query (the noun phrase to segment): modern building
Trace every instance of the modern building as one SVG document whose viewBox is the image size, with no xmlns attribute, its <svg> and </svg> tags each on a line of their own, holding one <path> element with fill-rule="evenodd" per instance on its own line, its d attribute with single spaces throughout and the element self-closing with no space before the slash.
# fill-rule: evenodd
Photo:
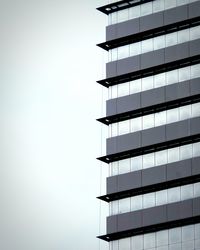
<svg viewBox="0 0 200 250">
<path fill-rule="evenodd" d="M 106 116 L 97 120 L 109 127 L 109 136 L 106 142 L 106 155 L 97 158 L 108 164 L 110 174 L 106 181 L 107 189 L 106 194 L 98 198 L 109 204 L 109 215 L 107 219 L 107 230 L 104 235 L 97 236 L 102 240 L 109 241 L 109 250 L 200 250 L 200 0 L 119 0 L 97 9 L 109 16 L 109 23 L 106 29 L 106 41 L 97 45 L 108 51 L 109 61 L 106 65 L 106 78 L 97 82 L 108 89 L 109 97 L 106 103 Z"/>
</svg>

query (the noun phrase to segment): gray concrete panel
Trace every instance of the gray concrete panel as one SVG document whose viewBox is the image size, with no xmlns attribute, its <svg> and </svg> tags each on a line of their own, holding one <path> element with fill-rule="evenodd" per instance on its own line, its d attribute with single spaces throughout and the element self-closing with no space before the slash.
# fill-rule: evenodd
<svg viewBox="0 0 200 250">
<path fill-rule="evenodd" d="M 192 159 L 192 175 L 199 175 L 200 173 L 200 157 L 196 157 Z"/>
<path fill-rule="evenodd" d="M 194 199 L 193 199 L 192 203 L 193 201 L 193 216 L 199 216 L 200 214 L 200 198 L 196 198 Z"/>
<path fill-rule="evenodd" d="M 191 43 L 189 45 L 189 50 L 190 56 L 194 56 L 199 54 L 200 52 L 200 39 L 196 39 L 198 40 L 195 40 Z"/>
<path fill-rule="evenodd" d="M 191 126 L 190 130 L 191 128 L 191 135 L 192 135 L 200 133 L 200 117 L 195 118 L 191 119 L 190 128 Z"/>
<path fill-rule="evenodd" d="M 164 14 L 164 25 L 168 25 L 174 23 L 184 20 L 188 18 L 188 9 L 187 5 L 185 5 L 175 8 L 170 9 L 165 11 Z"/>
<path fill-rule="evenodd" d="M 185 136 L 189 136 L 190 134 L 190 120 L 185 120 L 183 121 L 172 123 L 166 126 L 166 140 L 172 140 L 177 138 L 177 139 Z"/>
<path fill-rule="evenodd" d="M 188 218 L 193 216 L 193 203 L 192 199 L 190 199 L 188 200 L 182 201 L 180 205 L 180 215 L 181 219 Z"/>
<path fill-rule="evenodd" d="M 179 202 L 175 203 L 169 204 L 167 206 L 167 221 L 169 221 L 180 220 L 181 218 L 181 203 Z"/>
<path fill-rule="evenodd" d="M 140 56 L 132 56 L 134 57 L 130 57 L 123 59 L 117 61 L 117 75 L 121 75 L 132 72 L 140 70 Z"/>
<path fill-rule="evenodd" d="M 200 92 L 200 78 L 198 78 L 190 80 L 190 87 L 191 95 L 199 94 Z"/>
<path fill-rule="evenodd" d="M 166 86 L 166 93 L 165 91 L 166 95 L 166 99 L 167 103 L 169 101 L 176 100 L 178 96 L 178 91 L 179 87 L 178 85 L 180 84 L 171 84 L 173 85 Z"/>
<path fill-rule="evenodd" d="M 142 224 L 145 228 L 145 226 L 149 226 L 155 224 L 163 223 L 163 222 L 167 221 L 167 207 L 165 206 L 159 206 L 157 207 L 150 208 L 148 209 L 144 209 L 142 213 L 143 217 L 143 224 Z"/>
<path fill-rule="evenodd" d="M 182 83 L 178 85 L 178 98 L 184 98 L 190 96 L 190 81 L 186 81 L 182 82 Z"/>
<path fill-rule="evenodd" d="M 106 78 L 113 77 L 117 75 L 117 61 L 112 61 L 114 62 L 110 62 L 106 64 Z"/>
<path fill-rule="evenodd" d="M 122 113 L 125 111 L 126 112 L 134 110 L 141 108 L 141 95 L 142 94 L 138 93 L 133 95 L 122 97 L 117 99 L 117 109 L 116 107 L 117 114 Z"/>
<path fill-rule="evenodd" d="M 142 171 L 142 184 L 143 188 L 145 186 L 156 184 L 159 183 L 166 182 L 166 166 L 164 165 L 162 166 L 149 168 Z"/>
<path fill-rule="evenodd" d="M 159 143 L 165 141 L 165 126 L 161 126 L 159 127 L 154 128 L 145 130 L 142 131 L 142 145 L 143 147 L 153 144 Z"/>
<path fill-rule="evenodd" d="M 141 93 L 141 106 L 142 108 L 147 107 L 153 105 L 159 104 L 165 102 L 165 88 L 163 87 L 159 87 L 161 88 L 157 88 L 152 90 L 145 91 Z"/>
<path fill-rule="evenodd" d="M 107 41 L 111 40 L 116 39 L 117 35 L 117 26 L 115 23 L 114 25 L 110 25 L 106 27 L 106 41 Z"/>
<path fill-rule="evenodd" d="M 165 57 L 164 53 L 165 55 L 165 49 L 161 49 L 156 51 L 145 53 L 146 54 L 141 54 L 141 69 L 145 69 L 151 67 L 157 66 L 161 64 L 164 64 Z"/>
<path fill-rule="evenodd" d="M 198 17 L 199 17 L 200 9 L 200 1 L 196 1 L 198 2 L 191 3 L 189 6 L 189 12 L 188 10 L 189 14 L 189 18 Z"/>
<path fill-rule="evenodd" d="M 128 150 L 135 149 L 141 147 L 141 132 L 135 132 L 137 133 L 133 133 L 120 136 L 117 137 L 117 148 L 118 152 L 126 151 Z"/>
<path fill-rule="evenodd" d="M 146 31 L 147 30 L 156 28 L 161 27 L 164 25 L 163 16 L 163 12 L 158 12 L 160 13 L 155 13 L 154 15 L 150 15 L 146 16 L 140 18 L 140 32 Z"/>
<path fill-rule="evenodd" d="M 142 185 L 142 171 L 137 171 L 126 174 L 118 175 L 118 189 L 119 193 L 121 191 L 128 190 L 136 188 L 140 188 Z"/>
<path fill-rule="evenodd" d="M 117 24 L 117 31 L 116 38 L 120 38 L 121 37 L 135 34 L 140 32 L 140 29 L 139 18 L 135 18 L 137 19 L 132 19 L 132 20 L 120 23 Z"/>
<path fill-rule="evenodd" d="M 108 138 L 106 141 L 106 154 L 113 154 L 117 152 L 117 137 L 111 137 L 113 138 Z"/>
<path fill-rule="evenodd" d="M 111 99 L 106 101 L 106 116 L 110 116 L 117 113 L 117 103 L 118 99 L 116 97 L 115 99 Z"/>
<path fill-rule="evenodd" d="M 109 194 L 113 193 L 118 192 L 118 176 L 112 176 L 108 178 L 107 177 L 106 186 L 106 190 L 107 194 Z"/>
<path fill-rule="evenodd" d="M 123 231 L 128 230 L 133 228 L 133 224 L 130 222 L 132 222 L 131 220 L 132 214 L 130 213 L 125 213 L 118 216 L 118 224 L 117 231 Z"/>
<path fill-rule="evenodd" d="M 115 215 L 113 216 L 111 216 L 107 217 L 107 231 L 108 235 L 110 233 L 112 233 L 117 231 L 117 217 L 119 216 Z"/>
<path fill-rule="evenodd" d="M 186 177 L 191 176 L 192 172 L 191 159 L 187 160 L 171 163 L 167 165 L 167 181 L 169 181 L 177 179 Z"/>
</svg>

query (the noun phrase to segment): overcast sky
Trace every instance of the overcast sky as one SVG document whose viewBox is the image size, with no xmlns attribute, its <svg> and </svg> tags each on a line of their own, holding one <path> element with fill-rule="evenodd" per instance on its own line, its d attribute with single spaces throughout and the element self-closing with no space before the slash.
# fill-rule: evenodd
<svg viewBox="0 0 200 250">
<path fill-rule="evenodd" d="M 99 231 L 99 202 L 94 198 L 100 194 L 100 167 L 103 169 L 102 179 L 107 172 L 107 166 L 102 166 L 95 158 L 101 154 L 101 126 L 94 120 L 102 115 L 102 89 L 95 81 L 104 77 L 105 60 L 106 54 L 94 45 L 105 40 L 105 34 L 106 16 L 95 10 L 96 7 L 106 4 L 107 0 L 0 0 L 0 136 L 0 250 L 91 250 L 99 249 L 99 241 L 95 238 Z M 103 204 L 101 218 L 105 221 L 106 211 Z M 107 249 L 107 244 L 101 243 L 101 250 Z M 105 233 L 104 226 L 101 221 L 101 233 Z M 101 191 L 104 192 L 105 179 Z"/>
</svg>

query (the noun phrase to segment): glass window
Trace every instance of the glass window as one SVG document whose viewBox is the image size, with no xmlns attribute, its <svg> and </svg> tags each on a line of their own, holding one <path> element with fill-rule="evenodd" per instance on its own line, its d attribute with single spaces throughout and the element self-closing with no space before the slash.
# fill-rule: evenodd
<svg viewBox="0 0 200 250">
<path fill-rule="evenodd" d="M 195 225 L 195 239 L 200 239 L 200 223 L 199 223 Z"/>
<path fill-rule="evenodd" d="M 143 129 L 146 129 L 154 127 L 154 114 L 150 114 L 150 115 L 143 116 Z"/>
<path fill-rule="evenodd" d="M 134 211 L 142 209 L 142 195 L 137 196 L 131 197 L 131 211 Z"/>
<path fill-rule="evenodd" d="M 200 116 L 200 103 L 196 103 L 192 105 L 192 117 L 196 117 Z"/>
<path fill-rule="evenodd" d="M 131 158 L 131 171 L 141 170 L 142 168 L 142 156 L 139 156 Z"/>
<path fill-rule="evenodd" d="M 161 246 L 168 245 L 168 230 L 163 230 L 156 233 L 156 246 Z"/>
<path fill-rule="evenodd" d="M 111 204 L 112 215 L 115 215 L 119 213 L 119 203 L 117 199 L 116 201 L 112 201 Z"/>
<path fill-rule="evenodd" d="M 153 39 L 146 39 L 148 40 L 143 40 L 142 43 L 142 53 L 146 53 L 152 51 L 153 51 Z M 144 3 L 143 5 L 145 5 Z"/>
<path fill-rule="evenodd" d="M 118 123 L 114 123 L 109 126 L 111 126 L 112 136 L 113 137 L 118 135 Z"/>
<path fill-rule="evenodd" d="M 181 250 L 181 243 L 177 243 L 175 244 L 169 245 L 169 250 Z"/>
<path fill-rule="evenodd" d="M 149 234 L 145 234 L 144 237 L 144 249 L 149 249 L 155 247 L 155 233 L 147 233 Z"/>
<path fill-rule="evenodd" d="M 147 154 L 143 155 L 143 169 L 149 168 L 154 166 L 155 165 L 154 162 L 154 153 L 149 153 L 151 154 Z"/>
<path fill-rule="evenodd" d="M 172 71 L 166 72 L 166 81 L 167 85 L 174 84 L 172 83 L 177 83 L 178 81 L 178 70 L 174 70 Z"/>
<path fill-rule="evenodd" d="M 187 106 L 183 106 L 179 108 L 180 112 L 180 120 L 189 119 L 191 117 L 191 113 L 192 107 L 191 105 L 185 105 Z"/>
<path fill-rule="evenodd" d="M 170 33 L 166 35 L 166 47 L 172 46 L 177 44 L 178 43 L 178 39 L 177 32 L 172 32 L 174 33 Z"/>
<path fill-rule="evenodd" d="M 161 246 L 156 248 L 156 250 L 169 250 L 168 245 L 166 246 Z"/>
<path fill-rule="evenodd" d="M 118 97 L 122 96 L 129 95 L 129 82 L 125 82 L 127 83 L 119 84 L 118 87 Z"/>
<path fill-rule="evenodd" d="M 192 78 L 196 78 L 200 77 L 200 64 L 195 65 L 191 66 L 191 78 L 194 79 Z"/>
<path fill-rule="evenodd" d="M 190 79 L 190 67 L 186 67 L 184 68 L 180 68 L 179 71 L 179 82 L 185 81 Z"/>
<path fill-rule="evenodd" d="M 130 238 L 126 238 L 124 239 L 120 239 L 119 242 L 119 250 L 129 250 L 131 247 L 130 242 L 131 244 Z"/>
<path fill-rule="evenodd" d="M 158 87 L 164 86 L 165 84 L 165 73 L 161 73 L 161 74 L 154 75 L 154 84 L 155 88 Z"/>
<path fill-rule="evenodd" d="M 194 197 L 200 197 L 200 183 L 195 183 L 194 186 Z"/>
<path fill-rule="evenodd" d="M 167 123 L 169 124 L 170 123 L 177 122 L 179 119 L 179 112 L 178 108 L 173 109 L 167 110 Z"/>
<path fill-rule="evenodd" d="M 146 77 L 142 79 L 142 91 L 149 90 L 147 89 L 152 89 L 153 87 L 153 76 L 149 76 L 151 77 Z"/>
<path fill-rule="evenodd" d="M 154 192 L 152 193 L 148 193 L 143 195 L 143 207 L 146 208 L 155 206 L 155 193 Z"/>
<path fill-rule="evenodd" d="M 128 14 L 128 9 L 123 9 L 125 10 L 118 11 L 118 22 L 122 22 L 128 20 L 128 16 L 129 12 Z"/>
<path fill-rule="evenodd" d="M 165 37 L 163 36 L 159 36 L 154 38 L 153 37 L 154 46 L 154 50 L 156 50 L 161 49 L 165 47 Z"/>
<path fill-rule="evenodd" d="M 129 45 L 124 46 L 118 47 L 118 60 L 124 58 L 128 57 L 129 55 Z"/>
<path fill-rule="evenodd" d="M 162 111 L 162 112 L 155 113 L 155 126 L 159 126 L 167 124 L 166 123 L 166 111 Z"/>
<path fill-rule="evenodd" d="M 141 79 L 136 80 L 132 81 L 130 83 L 130 94 L 141 92 Z"/>
<path fill-rule="evenodd" d="M 124 199 L 120 199 L 119 202 L 119 213 L 131 212 L 130 211 L 130 198 L 126 198 Z"/>
<path fill-rule="evenodd" d="M 163 10 L 164 10 L 164 1 L 162 0 L 155 0 L 157 1 L 153 1 L 153 10 L 154 14 L 155 12 L 159 12 Z"/>
<path fill-rule="evenodd" d="M 177 6 L 179 6 L 189 3 L 189 0 L 177 0 Z"/>
<path fill-rule="evenodd" d="M 113 50 L 112 48 L 111 55 L 112 57 L 112 61 L 114 61 L 118 59 L 118 48 L 114 48 Z"/>
<path fill-rule="evenodd" d="M 167 190 L 164 190 L 156 192 L 156 203 L 157 207 L 159 205 L 167 204 Z"/>
<path fill-rule="evenodd" d="M 112 24 L 117 23 L 117 12 L 114 12 L 110 14 L 111 16 L 111 20 Z"/>
<path fill-rule="evenodd" d="M 126 120 L 118 123 L 119 129 L 119 135 L 125 134 L 130 132 L 130 120 Z"/>
<path fill-rule="evenodd" d="M 192 144 L 188 144 L 190 145 L 185 145 L 180 147 L 180 160 L 188 159 L 192 157 Z"/>
<path fill-rule="evenodd" d="M 194 240 L 190 241 L 187 241 L 182 243 L 182 247 L 181 250 L 194 250 Z"/>
<path fill-rule="evenodd" d="M 141 130 L 142 128 L 142 118 L 140 117 L 132 119 L 131 120 L 131 132 L 135 132 Z"/>
<path fill-rule="evenodd" d="M 189 29 L 184 29 L 186 30 L 182 30 L 178 32 L 178 43 L 182 43 L 186 42 L 190 40 L 189 37 L 190 33 Z"/>
<path fill-rule="evenodd" d="M 190 28 L 190 39 L 193 40 L 200 38 L 200 26 L 198 26 Z"/>
<path fill-rule="evenodd" d="M 199 240 L 195 240 L 195 250 L 199 250 L 200 248 L 200 240 L 198 239 Z"/>
<path fill-rule="evenodd" d="M 113 162 L 111 163 L 112 175 L 118 175 L 119 174 L 118 167 L 118 162 Z"/>
<path fill-rule="evenodd" d="M 194 239 L 194 225 L 188 225 L 190 226 L 186 226 L 182 227 L 182 241 L 189 241 Z"/>
<path fill-rule="evenodd" d="M 169 232 L 169 244 L 171 244 L 181 242 L 181 228 L 173 228 L 175 229 L 170 229 Z"/>
<path fill-rule="evenodd" d="M 145 236 L 142 235 L 137 236 L 131 237 L 131 242 L 132 240 L 131 246 L 132 244 L 132 249 L 143 250 L 143 237 Z"/>
<path fill-rule="evenodd" d="M 119 174 L 127 173 L 130 172 L 130 161 L 132 160 L 128 159 L 123 160 L 119 161 Z"/>
<path fill-rule="evenodd" d="M 133 56 L 141 54 L 141 42 L 137 42 L 137 43 L 130 44 L 130 56 Z"/>
<path fill-rule="evenodd" d="M 180 201 L 180 187 L 174 187 L 176 188 L 172 188 L 168 189 L 168 202 L 170 203 Z"/>
<path fill-rule="evenodd" d="M 193 146 L 193 157 L 197 157 L 200 156 L 200 142 L 196 143 L 194 143 Z"/>
<path fill-rule="evenodd" d="M 163 151 L 159 151 L 155 153 L 155 164 L 156 166 L 163 165 L 167 163 L 167 150 L 161 150 Z"/>
<path fill-rule="evenodd" d="M 131 7 L 129 10 L 129 18 L 131 19 L 135 18 L 140 17 L 140 5 L 134 7 Z"/>
<path fill-rule="evenodd" d="M 179 148 L 177 147 L 175 148 L 168 149 L 168 163 L 179 161 Z"/>
<path fill-rule="evenodd" d="M 165 0 L 165 9 L 167 9 L 171 8 L 176 7 L 176 0 Z"/>
<path fill-rule="evenodd" d="M 153 9 L 152 11 L 152 2 L 147 2 L 149 3 L 142 4 L 141 7 L 141 16 L 144 16 L 152 13 Z"/>
<path fill-rule="evenodd" d="M 117 98 L 117 94 L 118 86 L 116 85 L 111 87 L 111 92 L 112 98 Z"/>
<path fill-rule="evenodd" d="M 193 198 L 193 184 L 189 184 L 191 185 L 185 185 L 181 187 L 181 200 L 184 200 Z"/>
</svg>

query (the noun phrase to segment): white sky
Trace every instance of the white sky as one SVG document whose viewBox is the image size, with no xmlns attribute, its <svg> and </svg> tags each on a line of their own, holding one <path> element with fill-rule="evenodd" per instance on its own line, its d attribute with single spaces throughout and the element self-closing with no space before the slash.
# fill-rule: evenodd
<svg viewBox="0 0 200 250">
<path fill-rule="evenodd" d="M 97 7 L 106 4 L 107 0 L 0 0 L 0 120 L 0 197 L 1 201 L 0 212 L 0 250 L 83 250 L 98 249 L 99 241 L 95 238 L 98 234 L 99 212 L 99 202 L 95 198 L 99 193 L 100 164 L 95 158 L 101 154 L 100 139 L 101 126 L 94 120 L 101 116 L 101 95 L 102 89 L 95 81 L 104 77 L 105 52 L 94 45 L 105 40 L 105 33 L 106 17 L 94 9 Z M 105 222 L 105 210 L 102 206 L 102 217 Z M 106 249 L 107 244 L 101 243 L 101 250 Z M 103 166 L 103 176 L 107 170 L 107 166 Z M 103 224 L 100 233 L 105 233 Z"/>
</svg>

